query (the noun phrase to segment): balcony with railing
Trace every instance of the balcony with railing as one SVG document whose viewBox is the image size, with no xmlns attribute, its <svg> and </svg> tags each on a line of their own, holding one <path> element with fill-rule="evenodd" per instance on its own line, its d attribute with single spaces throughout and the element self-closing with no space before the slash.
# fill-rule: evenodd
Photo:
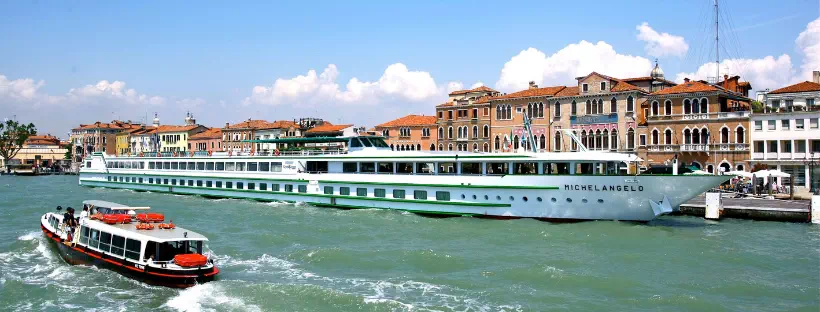
<svg viewBox="0 0 820 312">
<path fill-rule="evenodd" d="M 652 115 L 648 116 L 647 121 L 651 122 L 664 121 L 687 121 L 710 120 L 738 119 L 749 118 L 751 113 L 750 111 L 731 111 L 729 112 L 701 113 L 680 114 L 662 115 Z"/>
<path fill-rule="evenodd" d="M 745 152 L 749 151 L 749 144 L 739 143 L 724 143 L 722 144 L 652 144 L 645 146 L 649 152 Z"/>
</svg>

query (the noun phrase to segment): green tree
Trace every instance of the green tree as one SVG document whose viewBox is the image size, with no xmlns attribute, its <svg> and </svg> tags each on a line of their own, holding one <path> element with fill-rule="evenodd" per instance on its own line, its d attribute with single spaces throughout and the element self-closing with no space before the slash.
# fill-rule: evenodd
<svg viewBox="0 0 820 312">
<path fill-rule="evenodd" d="M 31 123 L 24 125 L 12 120 L 8 120 L 4 123 L 0 123 L 0 155 L 3 159 L 4 163 L 8 165 L 9 160 L 15 157 L 22 147 L 24 142 L 31 136 L 36 134 L 36 127 Z"/>
<path fill-rule="evenodd" d="M 751 102 L 751 106 L 752 112 L 757 113 L 762 113 L 764 110 L 764 104 L 758 101 L 754 100 Z"/>
</svg>

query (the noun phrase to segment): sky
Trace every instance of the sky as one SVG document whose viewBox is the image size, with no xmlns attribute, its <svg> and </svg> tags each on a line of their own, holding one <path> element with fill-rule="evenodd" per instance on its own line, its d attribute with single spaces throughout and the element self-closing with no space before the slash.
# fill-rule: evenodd
<svg viewBox="0 0 820 312">
<path fill-rule="evenodd" d="M 176 2 L 172 1 L 39 1 L 0 1 L 0 117 L 34 123 L 41 132 L 65 138 L 72 127 L 97 121 L 130 120 L 149 123 L 157 112 L 162 124 L 181 124 L 189 110 L 201 125 L 220 127 L 250 118 L 272 120 L 319 117 L 331 122 L 370 127 L 409 114 L 435 114 L 434 106 L 445 102 L 450 91 L 485 85 L 506 93 L 524 89 L 531 80 L 542 86 L 575 85 L 574 78 L 593 71 L 620 78 L 647 76 L 657 59 L 668 80 L 704 79 L 715 74 L 714 9 L 712 0 L 670 1 L 591 1 L 587 2 L 521 1 L 243 1 L 236 3 L 221 1 Z M 772 89 L 811 79 L 811 70 L 820 70 L 820 0 L 721 0 L 719 16 L 721 75 L 728 72 L 752 83 L 754 90 Z"/>
</svg>

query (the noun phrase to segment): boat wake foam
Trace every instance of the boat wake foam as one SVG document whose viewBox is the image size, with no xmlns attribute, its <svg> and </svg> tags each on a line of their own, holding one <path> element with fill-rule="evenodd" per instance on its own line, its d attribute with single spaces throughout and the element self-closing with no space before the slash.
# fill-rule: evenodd
<svg viewBox="0 0 820 312">
<path fill-rule="evenodd" d="M 169 299 L 163 306 L 179 311 L 191 312 L 236 310 L 245 311 L 262 311 L 259 307 L 254 305 L 245 303 L 242 299 L 228 295 L 222 286 L 220 281 L 203 284 L 199 284 L 189 288 L 182 290 L 175 296 Z"/>
</svg>

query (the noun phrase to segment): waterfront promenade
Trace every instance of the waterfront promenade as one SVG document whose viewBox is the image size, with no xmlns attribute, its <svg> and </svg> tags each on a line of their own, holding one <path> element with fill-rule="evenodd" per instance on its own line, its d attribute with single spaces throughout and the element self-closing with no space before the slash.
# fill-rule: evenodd
<svg viewBox="0 0 820 312">
<path fill-rule="evenodd" d="M 723 197 L 722 202 L 723 211 L 720 218 L 731 218 L 773 221 L 804 222 L 809 222 L 811 214 L 811 200 L 792 200 L 749 198 L 731 198 Z M 706 206 L 704 194 L 697 197 L 680 206 L 680 214 L 703 217 L 705 213 Z"/>
</svg>

